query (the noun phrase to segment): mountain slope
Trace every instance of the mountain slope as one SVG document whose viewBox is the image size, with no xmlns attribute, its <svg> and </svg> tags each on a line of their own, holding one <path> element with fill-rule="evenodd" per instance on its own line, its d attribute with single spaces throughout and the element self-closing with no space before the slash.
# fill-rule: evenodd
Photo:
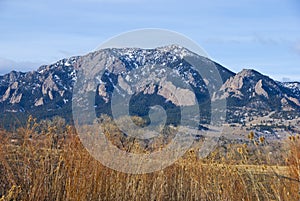
<svg viewBox="0 0 300 201">
<path fill-rule="evenodd" d="M 290 109 L 295 109 L 300 106 L 299 99 L 292 89 L 288 88 L 266 76 L 265 76 L 254 70 L 244 69 L 233 77 L 227 80 L 221 88 L 223 98 L 227 98 L 229 106 L 235 106 L 242 107 L 244 106 L 252 108 L 271 110 L 275 110 L 288 109 L 286 106 L 290 107 Z"/>
<path fill-rule="evenodd" d="M 36 71 L 24 73 L 15 71 L 0 77 L 0 109 L 2 121 L 6 124 L 5 119 L 11 121 L 11 117 L 24 118 L 30 114 L 42 119 L 58 115 L 63 117 L 72 122 L 71 104 L 72 100 L 72 91 L 77 78 L 77 72 L 87 63 L 96 61 L 94 67 L 85 72 L 91 75 L 97 75 L 97 66 L 104 67 L 104 73 L 97 78 L 99 82 L 95 96 L 95 109 L 98 114 L 102 113 L 111 114 L 110 107 L 112 95 L 116 91 L 122 95 L 134 91 L 133 97 L 131 101 L 132 115 L 146 115 L 152 105 L 168 102 L 166 107 L 178 112 L 178 107 L 191 104 L 193 94 L 204 111 L 209 112 L 211 100 L 216 101 L 227 99 L 228 103 L 228 119 L 233 118 L 232 113 L 242 113 L 250 110 L 257 111 L 252 115 L 259 115 L 265 111 L 287 112 L 292 111 L 299 113 L 300 103 L 299 83 L 280 83 L 253 70 L 244 70 L 237 74 L 214 62 L 198 55 L 182 47 L 173 45 L 154 49 L 125 48 L 121 49 L 105 49 L 82 56 L 61 60 L 51 65 L 42 66 Z M 150 77 L 145 77 L 141 86 L 131 81 L 142 75 L 149 66 L 160 66 L 152 72 L 154 77 L 162 75 L 169 68 L 168 76 L 175 77 L 179 75 L 187 86 L 176 89 L 182 99 L 178 100 L 165 90 L 167 84 L 173 86 L 166 82 L 158 82 L 155 86 L 147 85 L 146 80 Z M 217 83 L 214 69 L 217 69 L 221 77 L 221 83 Z M 205 78 L 200 75 L 194 65 L 204 72 Z M 211 87 L 217 92 L 213 94 L 208 93 Z M 131 88 L 127 86 L 131 83 Z"/>
<path fill-rule="evenodd" d="M 300 83 L 298 82 L 282 82 L 284 83 L 279 83 L 284 87 L 290 89 L 299 100 L 300 96 Z"/>
</svg>

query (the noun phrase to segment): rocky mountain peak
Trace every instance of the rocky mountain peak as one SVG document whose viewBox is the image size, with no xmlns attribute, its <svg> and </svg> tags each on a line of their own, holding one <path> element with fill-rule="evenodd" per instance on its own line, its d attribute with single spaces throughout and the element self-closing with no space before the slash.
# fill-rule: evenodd
<svg viewBox="0 0 300 201">
<path fill-rule="evenodd" d="M 257 71 L 253 69 L 241 69 L 243 70 L 238 73 L 240 76 L 248 77 L 257 76 L 263 76 L 262 74 Z"/>
</svg>

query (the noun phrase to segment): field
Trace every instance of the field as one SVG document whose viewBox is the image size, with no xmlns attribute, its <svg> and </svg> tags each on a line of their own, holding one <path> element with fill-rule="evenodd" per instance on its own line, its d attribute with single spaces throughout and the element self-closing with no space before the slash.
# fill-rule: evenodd
<svg viewBox="0 0 300 201">
<path fill-rule="evenodd" d="M 201 160 L 197 154 L 197 143 L 192 147 L 186 154 L 172 165 L 162 170 L 147 174 L 127 174 L 109 169 L 96 160 L 92 158 L 82 145 L 73 127 L 58 123 L 41 124 L 30 118 L 27 125 L 14 132 L 0 131 L 0 200 L 24 200 L 28 201 L 45 200 L 157 200 L 210 200 L 214 201 L 237 200 L 280 200 L 295 201 L 300 200 L 300 141 L 299 136 L 294 136 L 284 142 L 285 146 L 282 150 L 282 155 L 274 159 L 266 156 L 267 147 L 263 138 L 254 141 L 250 132 L 249 139 L 253 141 L 253 145 L 247 144 L 233 144 L 226 146 L 226 152 L 219 148 L 207 158 Z M 128 147 L 135 144 L 128 143 Z"/>
</svg>

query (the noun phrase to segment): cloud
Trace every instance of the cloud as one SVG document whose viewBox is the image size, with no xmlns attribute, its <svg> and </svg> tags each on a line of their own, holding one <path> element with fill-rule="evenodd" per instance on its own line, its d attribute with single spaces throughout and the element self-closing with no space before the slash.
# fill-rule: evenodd
<svg viewBox="0 0 300 201">
<path fill-rule="evenodd" d="M 4 58 L 0 58 L 0 75 L 2 75 L 11 72 L 12 70 L 19 71 L 25 71 L 36 70 L 41 64 L 36 62 L 26 61 L 17 62 L 9 59 Z"/>
<path fill-rule="evenodd" d="M 260 44 L 265 45 L 279 45 L 279 44 L 288 42 L 287 40 L 279 39 L 281 38 L 276 38 L 268 37 L 260 35 L 255 35 L 253 39 L 253 41 L 254 41 Z"/>
<path fill-rule="evenodd" d="M 282 77 L 281 80 L 283 82 L 291 82 L 292 81 L 291 78 L 286 77 Z"/>
<path fill-rule="evenodd" d="M 207 38 L 206 42 L 217 43 L 227 43 L 236 44 L 251 43 L 255 43 L 263 45 L 278 45 L 291 43 L 291 41 L 277 37 L 269 37 L 261 35 L 257 35 L 258 34 L 254 35 L 242 36 L 222 37 Z M 300 43 L 299 45 L 299 52 L 300 50 Z"/>
<path fill-rule="evenodd" d="M 296 53 L 300 55 L 300 42 L 297 42 L 294 46 L 293 48 Z"/>
<path fill-rule="evenodd" d="M 246 43 L 253 42 L 253 37 L 247 36 L 234 36 L 232 37 L 219 37 L 209 38 L 205 40 L 205 42 L 212 43 L 224 43 L 222 44 L 229 43 Z"/>
<path fill-rule="evenodd" d="M 283 82 L 300 82 L 299 76 L 289 75 L 283 76 L 279 75 L 274 77 L 278 79 L 275 79 Z"/>
</svg>

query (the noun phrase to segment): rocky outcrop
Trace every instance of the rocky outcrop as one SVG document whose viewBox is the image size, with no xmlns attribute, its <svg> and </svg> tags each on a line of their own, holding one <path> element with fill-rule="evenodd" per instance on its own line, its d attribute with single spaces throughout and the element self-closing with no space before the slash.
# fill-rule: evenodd
<svg viewBox="0 0 300 201">
<path fill-rule="evenodd" d="M 45 80 L 43 83 L 42 88 L 42 94 L 45 95 L 50 93 L 48 92 L 52 93 L 52 91 L 58 91 L 58 88 L 55 82 L 52 77 L 52 74 L 50 74 Z M 51 101 L 53 99 L 52 97 Z"/>
<path fill-rule="evenodd" d="M 191 106 L 196 104 L 196 98 L 194 92 L 189 90 L 190 89 L 184 89 L 177 87 L 170 82 L 163 82 L 159 88 L 157 93 L 162 96 L 166 98 L 166 100 L 170 101 L 176 105 L 181 106 Z"/>
<path fill-rule="evenodd" d="M 20 103 L 20 102 L 22 98 L 22 93 L 19 93 L 18 86 L 18 82 L 13 82 L 7 89 L 4 94 L 0 99 L 0 102 L 8 101 L 9 103 L 14 104 Z"/>
<path fill-rule="evenodd" d="M 255 92 L 257 95 L 261 95 L 267 97 L 265 98 L 269 98 L 268 94 L 263 88 L 263 83 L 262 85 L 263 80 L 259 80 L 256 84 L 255 87 Z"/>
<path fill-rule="evenodd" d="M 43 97 L 39 98 L 35 103 L 34 106 L 42 106 L 44 103 Z"/>
<path fill-rule="evenodd" d="M 18 94 L 19 93 L 14 93 L 11 98 L 10 101 L 11 104 L 15 104 L 20 103 L 21 100 L 23 95 L 22 93 Z"/>
</svg>

